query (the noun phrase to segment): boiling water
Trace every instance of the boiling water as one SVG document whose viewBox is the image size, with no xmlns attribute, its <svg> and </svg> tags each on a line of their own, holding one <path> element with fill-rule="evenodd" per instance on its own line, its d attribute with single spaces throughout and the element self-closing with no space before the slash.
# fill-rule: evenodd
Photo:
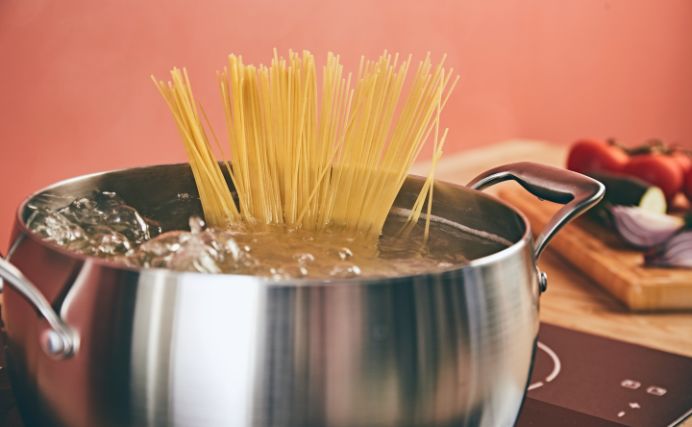
<svg viewBox="0 0 692 427">
<path fill-rule="evenodd" d="M 431 223 L 429 241 L 423 244 L 424 221 L 405 231 L 406 219 L 403 215 L 390 215 L 380 238 L 367 238 L 336 227 L 317 232 L 278 226 L 241 225 L 223 229 L 207 228 L 191 207 L 199 204 L 195 198 L 185 193 L 165 204 L 167 210 L 189 218 L 189 230 L 164 230 L 158 222 L 143 215 L 113 192 L 96 192 L 89 196 L 77 199 L 58 209 L 50 209 L 38 202 L 28 206 L 33 210 L 27 221 L 30 228 L 45 239 L 80 253 L 105 258 L 134 267 L 164 268 L 181 271 L 245 274 L 279 279 L 302 278 L 337 278 L 395 276 L 409 275 L 449 268 L 498 251 L 507 246 L 508 242 L 435 221 Z"/>
</svg>

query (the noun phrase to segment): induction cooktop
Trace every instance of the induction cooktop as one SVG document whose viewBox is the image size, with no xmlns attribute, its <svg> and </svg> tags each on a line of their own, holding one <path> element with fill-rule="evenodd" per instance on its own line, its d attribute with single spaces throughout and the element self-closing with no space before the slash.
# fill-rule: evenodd
<svg viewBox="0 0 692 427">
<path fill-rule="evenodd" d="M 517 424 L 518 427 L 576 426 L 585 427 L 626 426 L 639 427 L 663 427 L 676 425 L 692 414 L 692 358 L 682 356 L 543 323 L 540 330 L 535 363 L 529 391 Z"/>
</svg>

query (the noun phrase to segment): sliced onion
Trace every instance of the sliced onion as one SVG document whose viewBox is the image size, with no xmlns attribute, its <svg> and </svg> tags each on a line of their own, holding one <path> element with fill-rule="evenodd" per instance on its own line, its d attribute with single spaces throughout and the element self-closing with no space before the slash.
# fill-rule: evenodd
<svg viewBox="0 0 692 427">
<path fill-rule="evenodd" d="M 663 243 L 663 244 L 646 254 L 645 259 L 647 265 L 670 267 L 677 267 L 692 268 L 692 231 L 688 231 L 677 234 Z"/>
<path fill-rule="evenodd" d="M 681 229 L 684 225 L 684 220 L 678 217 L 664 214 L 657 213 L 638 207 L 614 206 L 611 209 L 616 229 L 625 241 L 634 246 L 642 248 L 649 248 L 661 244 Z"/>
</svg>

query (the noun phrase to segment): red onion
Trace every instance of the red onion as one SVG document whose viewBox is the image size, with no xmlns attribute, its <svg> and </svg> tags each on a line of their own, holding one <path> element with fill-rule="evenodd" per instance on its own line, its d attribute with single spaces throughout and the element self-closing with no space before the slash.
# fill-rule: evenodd
<svg viewBox="0 0 692 427">
<path fill-rule="evenodd" d="M 648 248 L 661 244 L 681 229 L 684 225 L 684 219 L 669 215 L 656 213 L 637 207 L 613 206 L 611 209 L 615 226 L 617 230 L 624 240 L 635 247 Z"/>
<path fill-rule="evenodd" d="M 674 236 L 650 252 L 646 254 L 645 259 L 647 265 L 669 267 L 681 267 L 692 268 L 692 231 L 685 231 Z"/>
</svg>

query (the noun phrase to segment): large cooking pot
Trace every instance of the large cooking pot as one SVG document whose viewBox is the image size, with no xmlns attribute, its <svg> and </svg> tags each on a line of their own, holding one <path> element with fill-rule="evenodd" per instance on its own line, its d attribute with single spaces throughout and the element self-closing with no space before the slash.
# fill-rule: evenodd
<svg viewBox="0 0 692 427">
<path fill-rule="evenodd" d="M 518 416 L 530 375 L 538 328 L 539 293 L 546 287 L 546 276 L 537 270 L 535 261 L 548 241 L 561 226 L 596 203 L 605 191 L 600 183 L 576 173 L 529 163 L 517 163 L 493 169 L 475 179 L 468 188 L 437 182 L 432 212 L 437 220 L 493 234 L 512 242 L 506 249 L 446 271 L 407 277 L 277 282 L 250 276 L 174 272 L 160 269 L 135 269 L 76 254 L 41 239 L 27 228 L 28 203 L 37 198 L 48 200 L 80 197 L 96 189 L 115 191 L 138 210 L 170 227 L 183 227 L 186 215 L 171 215 L 163 203 L 184 192 L 197 193 L 188 165 L 154 166 L 78 177 L 54 185 L 32 196 L 19 207 L 8 257 L 0 260 L 0 274 L 5 280 L 3 307 L 10 377 L 23 418 L 29 426 L 91 427 L 134 426 L 218 427 L 223 426 L 368 426 L 511 426 Z M 534 244 L 527 220 L 517 211 L 477 189 L 512 178 L 536 196 L 565 204 Z M 411 207 L 422 185 L 422 179 L 409 176 L 394 205 L 400 208 Z"/>
</svg>

